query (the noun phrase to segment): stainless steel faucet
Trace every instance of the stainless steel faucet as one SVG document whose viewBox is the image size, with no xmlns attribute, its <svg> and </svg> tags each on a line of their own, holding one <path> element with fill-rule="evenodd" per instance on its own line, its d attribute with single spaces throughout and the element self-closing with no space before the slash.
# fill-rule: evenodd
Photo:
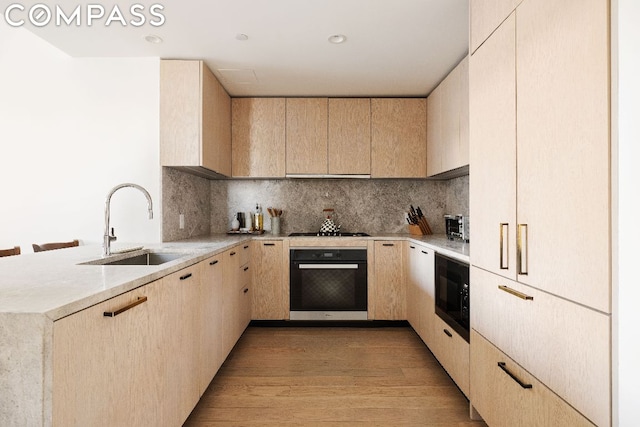
<svg viewBox="0 0 640 427">
<path fill-rule="evenodd" d="M 149 220 L 153 218 L 153 210 L 151 197 L 147 190 L 137 184 L 129 183 L 124 183 L 114 187 L 108 194 L 106 199 L 105 214 L 105 224 L 103 246 L 103 255 L 107 256 L 111 254 L 110 243 L 117 239 L 112 228 L 110 231 L 110 202 L 111 198 L 116 191 L 122 188 L 129 187 L 135 188 L 141 191 L 147 199 L 148 203 Z"/>
</svg>

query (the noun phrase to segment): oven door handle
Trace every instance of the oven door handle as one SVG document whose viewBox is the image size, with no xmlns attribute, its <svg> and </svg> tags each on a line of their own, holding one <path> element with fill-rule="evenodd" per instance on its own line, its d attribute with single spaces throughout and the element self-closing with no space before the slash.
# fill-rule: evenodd
<svg viewBox="0 0 640 427">
<path fill-rule="evenodd" d="M 354 269 L 358 269 L 360 265 L 356 264 L 299 264 L 297 269 Z"/>
</svg>

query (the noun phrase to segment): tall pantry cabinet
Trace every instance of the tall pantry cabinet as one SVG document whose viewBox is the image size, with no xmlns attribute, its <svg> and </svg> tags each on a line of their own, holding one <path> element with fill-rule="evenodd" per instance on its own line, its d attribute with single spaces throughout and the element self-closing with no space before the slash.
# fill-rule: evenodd
<svg viewBox="0 0 640 427">
<path fill-rule="evenodd" d="M 548 389 L 554 405 L 568 404 L 596 425 L 611 425 L 610 325 L 611 321 L 610 167 L 609 114 L 610 81 L 609 70 L 609 2 L 605 0 L 526 0 L 498 2 L 503 6 L 494 8 L 485 1 L 471 2 L 470 115 L 470 214 L 474 219 L 474 246 L 471 252 L 471 279 L 472 285 L 471 402 L 490 425 L 507 425 L 509 406 L 496 416 L 495 401 L 505 396 L 505 392 L 483 380 L 490 368 L 494 375 L 508 375 L 525 370 Z M 504 357 L 505 365 L 486 363 L 491 345 Z M 532 399 L 536 392 L 523 392 L 523 399 Z"/>
</svg>

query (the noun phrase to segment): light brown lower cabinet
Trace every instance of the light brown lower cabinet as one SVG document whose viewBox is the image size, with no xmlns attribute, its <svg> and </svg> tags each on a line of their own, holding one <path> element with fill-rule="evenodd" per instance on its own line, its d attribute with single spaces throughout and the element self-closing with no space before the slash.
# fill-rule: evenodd
<svg viewBox="0 0 640 427">
<path fill-rule="evenodd" d="M 407 306 L 407 319 L 413 328 L 427 346 L 431 346 L 433 341 L 435 314 L 435 252 L 430 248 L 410 242 L 406 242 L 406 248 Z"/>
<path fill-rule="evenodd" d="M 250 251 L 250 245 L 246 243 L 238 245 L 233 248 L 226 251 L 222 254 L 223 260 L 223 338 L 222 342 L 224 358 L 226 358 L 250 321 L 251 311 L 251 298 L 250 289 L 251 277 L 249 261 Z"/>
<path fill-rule="evenodd" d="M 222 342 L 223 338 L 223 328 L 221 316 L 223 309 L 223 273 L 222 254 L 218 254 L 200 263 L 201 267 L 201 279 L 200 306 L 202 323 L 200 329 L 201 372 L 200 377 L 200 394 L 202 395 L 224 361 L 226 356 L 223 352 Z"/>
<path fill-rule="evenodd" d="M 272 240 L 266 241 L 256 240 L 252 249 L 254 256 L 253 268 L 252 319 L 259 320 L 279 320 L 288 319 L 289 315 L 288 286 L 288 265 L 285 269 L 284 241 L 280 240 Z"/>
<path fill-rule="evenodd" d="M 250 246 L 246 243 L 133 290 L 56 321 L 53 325 L 52 425 L 57 426 L 95 426 L 182 425 L 187 418 L 227 355 L 250 321 L 251 313 L 251 272 L 249 268 Z"/>
<path fill-rule="evenodd" d="M 609 347 L 611 336 L 611 320 L 608 315 L 472 266 L 470 273 L 472 286 L 471 296 L 471 327 L 518 363 L 546 386 L 597 425 L 605 426 L 611 424 L 611 357 Z"/>
<path fill-rule="evenodd" d="M 369 277 L 369 281 L 374 285 L 368 288 L 374 292 L 368 301 L 373 302 L 373 319 L 378 320 L 406 320 L 406 286 L 404 278 L 405 270 L 403 260 L 403 241 L 374 241 L 374 277 Z"/>
<path fill-rule="evenodd" d="M 62 426 L 85 425 L 180 425 L 187 417 L 200 397 L 199 386 L 200 373 L 199 356 L 200 337 L 199 332 L 200 311 L 193 309 L 199 301 L 200 267 L 195 265 L 146 285 L 54 322 L 53 357 L 53 424 Z"/>
<path fill-rule="evenodd" d="M 160 280 L 114 298 L 54 322 L 53 333 L 53 426 L 162 425 L 165 417 L 155 406 L 164 388 L 159 374 L 164 366 L 160 355 L 150 352 L 164 341 L 157 328 L 152 327 L 150 320 L 163 310 L 161 296 L 162 281 Z M 114 313 L 109 318 L 103 313 Z"/>
<path fill-rule="evenodd" d="M 589 421 L 548 388 L 474 330 L 471 331 L 471 388 L 472 404 L 490 427 L 532 426 L 594 426 Z"/>
<path fill-rule="evenodd" d="M 434 316 L 432 343 L 429 348 L 440 363 L 464 394 L 469 398 L 470 364 L 469 357 L 470 345 L 455 331 L 438 316 Z"/>
</svg>

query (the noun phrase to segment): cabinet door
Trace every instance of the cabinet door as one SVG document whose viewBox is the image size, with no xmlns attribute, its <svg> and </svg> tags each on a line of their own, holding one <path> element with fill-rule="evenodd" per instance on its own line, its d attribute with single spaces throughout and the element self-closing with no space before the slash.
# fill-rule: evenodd
<svg viewBox="0 0 640 427">
<path fill-rule="evenodd" d="M 517 118 L 517 161 L 518 169 L 517 214 L 522 233 L 523 273 L 517 280 L 605 312 L 610 312 L 610 174 L 609 101 L 610 97 L 609 52 L 609 2 L 605 0 L 538 0 L 521 3 L 517 11 L 517 91 L 518 95 Z"/>
<path fill-rule="evenodd" d="M 201 356 L 200 395 L 204 392 L 224 361 L 226 355 L 223 355 L 223 289 L 223 257 L 221 253 L 200 263 L 201 273 L 201 290 L 200 295 L 201 323 L 199 327 L 201 338 L 200 350 Z"/>
<path fill-rule="evenodd" d="M 435 312 L 435 253 L 432 249 L 420 246 L 417 246 L 417 273 L 418 295 L 420 311 L 419 310 L 420 320 L 420 329 L 418 332 L 423 340 L 428 346 L 432 346 L 434 332 Z"/>
<path fill-rule="evenodd" d="M 426 150 L 426 98 L 373 98 L 371 102 L 372 149 L 371 154 L 371 175 L 375 178 L 425 178 L 427 157 Z"/>
<path fill-rule="evenodd" d="M 352 174 L 369 175 L 371 170 L 371 128 L 370 124 L 371 116 L 370 106 L 371 102 L 369 98 L 331 98 L 328 105 L 328 173 L 342 175 Z"/>
<path fill-rule="evenodd" d="M 469 3 L 470 11 L 470 53 L 474 53 L 479 46 L 486 40 L 515 9 L 523 0 L 474 0 Z"/>
<path fill-rule="evenodd" d="M 231 99 L 223 87 L 205 64 L 201 62 L 202 86 L 202 166 L 226 176 L 231 176 Z"/>
<path fill-rule="evenodd" d="M 461 101 L 460 96 L 460 87 L 459 83 L 460 77 L 460 68 L 456 66 L 441 83 L 442 89 L 441 111 L 442 123 L 441 139 L 440 141 L 442 158 L 440 173 L 455 168 L 458 160 L 459 144 L 459 133 L 460 105 Z"/>
<path fill-rule="evenodd" d="M 255 241 L 253 250 L 255 254 L 254 260 L 252 296 L 252 319 L 263 320 L 280 320 L 288 318 L 289 310 L 289 306 L 288 302 L 285 298 L 285 291 L 289 284 L 285 279 L 286 275 L 284 262 L 283 243 L 282 239 L 272 241 Z"/>
<path fill-rule="evenodd" d="M 398 241 L 376 241 L 374 246 L 375 256 L 375 264 L 374 268 L 375 274 L 375 280 L 374 315 L 376 320 L 406 320 L 406 291 L 404 279 L 403 255 L 402 242 Z"/>
<path fill-rule="evenodd" d="M 469 387 L 470 374 L 469 367 L 469 344 L 438 316 L 433 317 L 433 335 L 432 344 L 430 348 L 434 355 L 458 386 L 463 393 L 468 397 L 470 396 Z"/>
<path fill-rule="evenodd" d="M 149 308 L 159 302 L 150 293 L 151 289 L 160 286 L 161 280 L 114 298 L 54 322 L 53 331 L 53 424 L 62 426 L 137 425 L 163 425 L 163 419 L 156 405 L 162 395 L 155 382 L 158 374 L 157 358 L 153 351 L 157 343 L 156 337 L 149 333 L 149 323 L 154 321 L 150 315 L 154 310 Z M 104 312 L 115 314 L 105 317 Z"/>
<path fill-rule="evenodd" d="M 286 98 L 286 174 L 327 174 L 327 150 L 328 98 Z"/>
<path fill-rule="evenodd" d="M 166 363 L 166 371 L 163 375 L 165 386 L 162 406 L 167 415 L 168 424 L 173 425 L 184 422 L 200 398 L 200 336 L 201 310 L 193 308 L 200 306 L 200 278 L 201 270 L 199 265 L 195 265 L 176 272 L 163 278 L 163 291 L 168 298 L 162 323 L 164 328 L 165 346 L 160 352 Z"/>
<path fill-rule="evenodd" d="M 233 162 L 232 173 L 234 177 L 245 177 L 276 178 L 285 176 L 285 130 L 286 106 L 284 98 L 232 98 L 232 156 Z"/>
<path fill-rule="evenodd" d="M 237 324 L 239 323 L 238 318 L 241 307 L 239 290 L 240 286 L 240 245 L 228 250 L 223 253 L 223 345 L 223 351 L 225 359 L 239 338 Z"/>
<path fill-rule="evenodd" d="M 201 130 L 201 120 L 202 114 L 200 76 L 201 63 L 197 61 L 188 61 L 171 60 L 167 61 L 160 61 L 160 158 L 162 166 L 200 166 Z"/>
<path fill-rule="evenodd" d="M 529 373 L 476 332 L 471 330 L 471 384 L 472 404 L 488 425 L 497 427 L 526 426 L 593 426 L 590 422 Z M 609 421 L 597 425 L 609 425 Z"/>
<path fill-rule="evenodd" d="M 429 95 L 427 99 L 427 170 L 428 177 L 442 172 L 443 144 L 441 144 L 443 123 L 441 106 L 443 102 L 443 87 L 439 84 Z"/>
<path fill-rule="evenodd" d="M 414 330 L 420 335 L 420 331 L 421 327 L 420 322 L 420 310 L 419 303 L 420 299 L 419 294 L 419 276 L 418 272 L 419 268 L 418 256 L 418 250 L 415 244 L 407 242 L 405 245 L 405 271 L 406 277 L 406 314 L 407 320 Z"/>
<path fill-rule="evenodd" d="M 470 215 L 473 219 L 473 238 L 475 242 L 482 242 L 471 249 L 471 263 L 512 279 L 516 278 L 516 108 L 515 15 L 511 15 L 479 49 L 471 56 L 469 68 L 470 104 L 470 161 L 473 166 L 473 172 L 470 176 Z"/>
</svg>

